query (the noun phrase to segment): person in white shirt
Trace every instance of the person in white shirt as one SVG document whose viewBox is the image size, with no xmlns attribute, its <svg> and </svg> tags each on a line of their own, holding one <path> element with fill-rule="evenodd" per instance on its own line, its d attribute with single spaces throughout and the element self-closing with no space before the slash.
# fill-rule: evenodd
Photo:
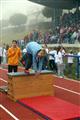
<svg viewBox="0 0 80 120">
<path fill-rule="evenodd" d="M 57 74 L 57 67 L 56 62 L 56 58 L 57 52 L 55 47 L 53 51 L 52 49 L 49 53 L 49 66 L 50 70 L 54 70 Z"/>
<path fill-rule="evenodd" d="M 77 76 L 80 77 L 80 47 L 79 50 L 77 54 L 79 56 L 77 66 L 78 67 L 77 70 Z"/>
<path fill-rule="evenodd" d="M 79 51 L 77 55 L 80 56 L 80 49 L 79 50 Z M 79 65 L 80 63 L 80 57 L 79 58 Z"/>
<path fill-rule="evenodd" d="M 59 45 L 57 52 L 57 65 L 58 71 L 58 75 L 60 78 L 64 77 L 64 70 L 63 57 L 62 50 L 64 49 L 60 46 Z"/>
<path fill-rule="evenodd" d="M 70 57 L 73 55 L 73 51 L 71 49 L 69 54 L 68 52 L 68 56 L 69 55 L 67 60 L 68 66 L 68 74 L 72 74 L 72 69 L 74 57 Z"/>
<path fill-rule="evenodd" d="M 6 64 L 7 60 L 6 61 L 7 52 L 5 48 L 3 48 L 2 53 L 3 60 L 2 61 L 3 64 Z"/>
<path fill-rule="evenodd" d="M 2 47 L 0 45 L 0 64 L 1 66 L 2 56 Z"/>
</svg>

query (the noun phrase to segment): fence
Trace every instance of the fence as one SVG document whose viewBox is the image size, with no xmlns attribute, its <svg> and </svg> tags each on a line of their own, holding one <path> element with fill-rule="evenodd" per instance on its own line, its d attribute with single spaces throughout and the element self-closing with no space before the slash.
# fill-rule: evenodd
<svg viewBox="0 0 80 120">
<path fill-rule="evenodd" d="M 76 66 L 76 76 L 79 80 L 80 76 L 80 56 L 78 55 L 64 55 L 67 57 L 73 57 L 77 59 Z"/>
</svg>

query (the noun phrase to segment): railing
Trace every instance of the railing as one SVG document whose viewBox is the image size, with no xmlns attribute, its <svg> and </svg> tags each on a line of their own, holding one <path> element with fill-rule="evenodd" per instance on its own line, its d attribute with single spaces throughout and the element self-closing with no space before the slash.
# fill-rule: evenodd
<svg viewBox="0 0 80 120">
<path fill-rule="evenodd" d="M 73 57 L 77 59 L 76 66 L 76 76 L 79 80 L 80 72 L 80 59 L 79 61 L 80 57 L 79 55 L 65 55 L 65 57 Z"/>
<path fill-rule="evenodd" d="M 67 54 L 63 56 L 64 58 L 68 57 L 72 57 L 76 58 L 76 72 L 75 70 L 76 74 L 76 78 L 79 80 L 80 80 L 80 59 L 79 61 L 80 57 L 79 55 L 69 55 Z M 53 56 L 54 58 L 54 53 L 53 55 L 51 54 L 47 54 Z"/>
</svg>

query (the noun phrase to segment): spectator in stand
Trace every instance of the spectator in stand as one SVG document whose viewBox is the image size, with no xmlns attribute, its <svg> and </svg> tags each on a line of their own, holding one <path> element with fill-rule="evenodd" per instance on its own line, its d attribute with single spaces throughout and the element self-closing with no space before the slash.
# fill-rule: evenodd
<svg viewBox="0 0 80 120">
<path fill-rule="evenodd" d="M 78 37 L 78 32 L 77 28 L 75 28 L 73 33 L 71 37 L 71 42 L 73 45 Z"/>
<path fill-rule="evenodd" d="M 43 36 L 40 30 L 38 33 L 38 43 L 43 43 Z"/>
<path fill-rule="evenodd" d="M 27 36 L 24 36 L 24 47 L 29 41 L 29 35 L 25 35 Z"/>
<path fill-rule="evenodd" d="M 39 42 L 38 41 L 39 36 L 38 29 L 34 29 L 33 32 L 33 41 Z"/>
<path fill-rule="evenodd" d="M 65 28 L 63 25 L 60 29 L 60 41 L 59 42 L 60 44 L 63 43 L 64 40 Z"/>
<path fill-rule="evenodd" d="M 80 44 L 80 27 L 79 25 L 78 32 L 78 41 Z"/>
<path fill-rule="evenodd" d="M 29 35 L 29 42 L 32 41 L 33 41 L 33 32 L 30 32 Z"/>
<path fill-rule="evenodd" d="M 17 72 L 18 71 L 18 67 L 19 59 L 20 61 L 22 54 L 21 56 L 21 51 L 19 47 L 17 45 L 17 41 L 15 40 L 12 41 L 12 45 L 8 50 L 7 54 L 8 60 L 8 72 Z"/>
</svg>

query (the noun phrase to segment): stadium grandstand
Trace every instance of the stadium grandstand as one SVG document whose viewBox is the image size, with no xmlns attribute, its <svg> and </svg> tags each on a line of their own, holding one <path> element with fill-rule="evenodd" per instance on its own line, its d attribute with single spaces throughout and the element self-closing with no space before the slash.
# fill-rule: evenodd
<svg viewBox="0 0 80 120">
<path fill-rule="evenodd" d="M 47 23 L 48 28 L 47 28 L 45 33 L 42 33 L 42 29 L 40 29 L 41 24 L 40 26 L 39 24 L 39 30 L 31 31 L 31 33 L 25 36 L 24 39 L 26 41 L 34 40 L 34 35 L 35 37 L 34 33 L 36 33 L 37 42 L 41 43 L 52 44 L 54 45 L 52 46 L 56 46 L 53 44 L 62 44 L 63 42 L 64 46 L 68 46 L 69 45 L 71 47 L 76 46 L 71 44 L 77 43 L 76 44 L 78 48 L 80 41 L 80 10 L 79 8 L 80 4 L 79 0 L 51 0 L 47 1 L 49 0 L 29 0 L 29 1 L 39 4 L 46 6 L 53 9 L 53 15 L 51 16 L 55 17 L 49 22 L 51 23 Z M 60 16 L 57 15 L 59 10 L 65 10 L 65 8 L 68 12 L 69 13 L 65 13 Z M 73 12 L 70 10 L 74 9 L 75 7 L 75 11 Z M 35 29 L 37 24 L 38 27 L 37 23 L 36 22 Z M 45 21 L 43 24 L 45 25 Z M 70 44 L 65 44 L 68 43 Z M 50 27 L 49 25 L 50 24 Z"/>
<path fill-rule="evenodd" d="M 70 9 L 75 8 L 80 6 L 80 1 L 78 0 L 28 0 L 32 2 L 33 2 L 44 5 L 45 6 L 47 6 L 53 8 L 57 8 L 66 9 Z"/>
</svg>

